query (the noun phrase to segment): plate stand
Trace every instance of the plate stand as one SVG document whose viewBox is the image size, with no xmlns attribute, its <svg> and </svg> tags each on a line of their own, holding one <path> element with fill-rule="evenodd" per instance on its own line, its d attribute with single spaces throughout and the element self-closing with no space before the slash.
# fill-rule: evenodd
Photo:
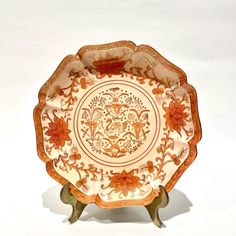
<svg viewBox="0 0 236 236">
<path fill-rule="evenodd" d="M 61 191 L 60 193 L 60 197 L 63 203 L 68 204 L 70 204 L 72 207 L 73 208 L 72 213 L 68 220 L 71 224 L 76 222 L 79 218 L 87 204 L 84 204 L 76 199 L 70 192 L 70 182 L 69 182 L 63 186 Z"/>
<path fill-rule="evenodd" d="M 69 182 L 63 186 L 60 195 L 60 197 L 63 203 L 71 205 L 73 209 L 72 213 L 68 220 L 71 224 L 77 221 L 78 220 L 87 204 L 85 204 L 76 199 L 70 192 L 70 184 Z M 163 227 L 164 225 L 162 222 L 159 217 L 159 213 L 158 212 L 159 208 L 163 208 L 166 207 L 169 201 L 168 193 L 167 192 L 163 186 L 159 186 L 160 190 L 160 194 L 149 204 L 145 206 L 154 224 L 159 227 Z"/>
<path fill-rule="evenodd" d="M 154 224 L 159 227 L 163 227 L 164 225 L 160 219 L 159 214 L 158 212 L 159 208 L 163 208 L 167 206 L 169 201 L 169 197 L 167 192 L 164 187 L 160 185 L 159 188 L 160 188 L 160 192 L 158 196 L 149 204 L 145 206 Z"/>
</svg>

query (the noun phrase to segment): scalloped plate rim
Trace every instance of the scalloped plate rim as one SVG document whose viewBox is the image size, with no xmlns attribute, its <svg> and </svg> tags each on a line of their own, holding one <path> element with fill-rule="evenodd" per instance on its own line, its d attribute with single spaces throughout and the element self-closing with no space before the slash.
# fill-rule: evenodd
<svg viewBox="0 0 236 236">
<path fill-rule="evenodd" d="M 52 162 L 48 157 L 44 150 L 43 143 L 43 133 L 41 123 L 41 112 L 46 103 L 46 92 L 52 83 L 57 79 L 59 74 L 63 71 L 67 64 L 73 61 L 81 61 L 82 56 L 85 52 L 96 49 L 100 50 L 114 48 L 121 46 L 126 46 L 130 48 L 134 51 L 142 50 L 150 54 L 155 58 L 160 58 L 176 72 L 180 75 L 180 87 L 184 86 L 187 89 L 190 96 L 191 107 L 191 111 L 194 127 L 194 135 L 188 143 L 189 145 L 189 154 L 185 161 L 179 166 L 177 170 L 172 176 L 168 183 L 164 186 L 169 193 L 185 170 L 189 167 L 197 155 L 196 145 L 201 139 L 202 135 L 197 104 L 197 94 L 194 87 L 187 83 L 187 78 L 185 73 L 178 67 L 169 61 L 150 46 L 146 45 L 141 45 L 137 46 L 131 41 L 119 41 L 106 44 L 90 45 L 84 46 L 80 48 L 76 55 L 69 55 L 64 58 L 51 76 L 44 84 L 41 88 L 38 95 L 39 101 L 34 110 L 33 114 L 36 132 L 37 150 L 39 158 L 46 163 L 46 167 L 48 174 L 62 185 L 66 184 L 68 181 L 57 173 L 53 167 Z M 87 195 L 78 190 L 75 186 L 71 184 L 71 193 L 80 201 L 86 204 L 90 203 L 94 203 L 103 208 L 114 208 L 126 206 L 144 206 L 150 203 L 158 194 L 158 189 L 153 189 L 151 193 L 147 197 L 140 199 L 125 200 L 112 202 L 106 202 L 101 199 L 98 194 L 91 195 Z"/>
</svg>

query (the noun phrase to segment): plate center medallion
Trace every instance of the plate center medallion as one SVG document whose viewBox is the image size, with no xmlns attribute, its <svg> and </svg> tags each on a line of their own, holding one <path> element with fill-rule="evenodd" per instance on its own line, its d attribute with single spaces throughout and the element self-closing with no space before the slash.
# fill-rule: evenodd
<svg viewBox="0 0 236 236">
<path fill-rule="evenodd" d="M 112 164 L 128 163 L 141 156 L 143 156 L 153 143 L 156 138 L 158 132 L 157 131 L 159 121 L 154 103 L 147 93 L 140 87 L 133 83 L 123 82 L 117 81 L 107 81 L 99 84 L 87 92 L 78 106 L 76 111 L 75 128 L 77 136 L 77 140 L 82 150 L 93 159 Z"/>
</svg>

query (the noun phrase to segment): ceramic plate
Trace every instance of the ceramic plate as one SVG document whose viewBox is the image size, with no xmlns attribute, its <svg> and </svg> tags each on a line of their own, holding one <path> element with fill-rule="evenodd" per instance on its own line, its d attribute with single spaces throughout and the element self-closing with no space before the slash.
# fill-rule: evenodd
<svg viewBox="0 0 236 236">
<path fill-rule="evenodd" d="M 48 173 L 56 180 L 62 184 L 71 183 L 71 193 L 80 201 L 87 204 L 93 202 L 102 207 L 110 208 L 134 205 L 147 205 L 159 194 L 159 185 L 163 185 L 167 191 L 171 190 L 184 171 L 192 162 L 196 155 L 196 143 L 200 140 L 201 133 L 198 115 L 196 94 L 194 88 L 187 83 L 186 76 L 183 71 L 168 61 L 152 48 L 145 45 L 137 46 L 128 40 L 108 44 L 82 47 L 76 55 L 69 55 L 63 60 L 49 80 L 44 84 L 39 93 L 39 102 L 34 111 L 38 152 L 39 156 L 46 164 Z"/>
</svg>

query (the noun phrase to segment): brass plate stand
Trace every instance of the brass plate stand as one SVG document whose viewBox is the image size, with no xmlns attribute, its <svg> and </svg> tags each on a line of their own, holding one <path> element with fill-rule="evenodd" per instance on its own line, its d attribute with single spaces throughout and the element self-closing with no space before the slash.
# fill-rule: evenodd
<svg viewBox="0 0 236 236">
<path fill-rule="evenodd" d="M 73 209 L 72 213 L 68 220 L 71 224 L 77 221 L 78 220 L 87 204 L 82 203 L 73 196 L 70 192 L 70 184 L 69 182 L 63 186 L 60 195 L 60 197 L 63 203 L 71 205 Z M 159 186 L 160 188 L 160 192 L 159 196 L 154 199 L 151 203 L 145 206 L 154 224 L 159 227 L 163 227 L 163 224 L 159 217 L 159 213 L 158 212 L 159 208 L 163 208 L 166 207 L 169 201 L 168 193 L 167 192 L 163 186 Z"/>
<path fill-rule="evenodd" d="M 145 206 L 148 211 L 151 218 L 154 224 L 159 227 L 163 227 L 164 225 L 160 219 L 159 217 L 159 213 L 158 212 L 159 208 L 163 208 L 167 206 L 169 201 L 169 197 L 167 192 L 163 186 L 159 186 L 160 190 L 160 192 L 159 196 L 154 199 L 151 203 Z"/>
<path fill-rule="evenodd" d="M 83 211 L 86 206 L 86 204 L 84 204 L 79 201 L 71 194 L 69 190 L 70 186 L 70 185 L 69 181 L 68 183 L 64 185 L 61 191 L 60 196 L 61 199 L 63 203 L 71 205 L 73 209 L 72 213 L 68 220 L 71 224 L 76 222 L 79 218 Z"/>
</svg>

